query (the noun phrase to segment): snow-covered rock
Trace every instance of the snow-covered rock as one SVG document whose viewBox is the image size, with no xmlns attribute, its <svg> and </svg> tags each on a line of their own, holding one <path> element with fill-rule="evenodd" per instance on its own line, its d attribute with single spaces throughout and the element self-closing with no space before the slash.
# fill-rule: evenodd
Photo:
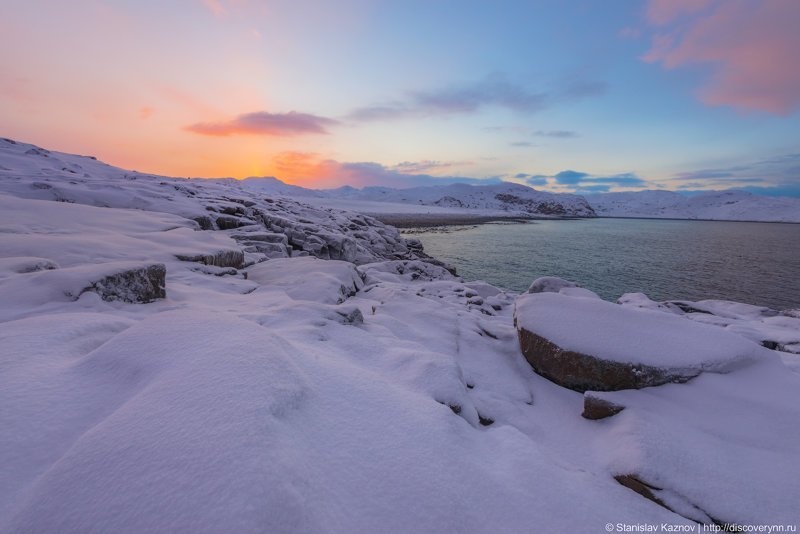
<svg viewBox="0 0 800 534">
<path fill-rule="evenodd" d="M 564 288 L 573 288 L 578 286 L 575 283 L 558 277 L 550 276 L 546 276 L 535 279 L 532 283 L 527 292 L 530 293 L 535 293 L 552 292 L 557 293 Z"/>
<path fill-rule="evenodd" d="M 279 289 L 295 300 L 304 300 L 332 304 L 339 304 L 355 294 L 364 284 L 354 264 L 344 261 L 330 260 L 326 261 L 313 257 L 302 257 L 290 259 L 276 259 L 258 264 L 247 269 L 248 280 L 255 282 L 264 290 L 269 291 Z"/>
<path fill-rule="evenodd" d="M 800 318 L 790 310 L 780 312 L 766 307 L 720 300 L 709 300 L 695 301 L 675 300 L 660 302 L 654 302 L 641 293 L 629 293 L 621 296 L 618 303 L 625 307 L 650 309 L 678 315 L 696 322 L 719 327 L 753 341 L 767 348 L 787 353 L 800 354 Z"/>
<path fill-rule="evenodd" d="M 603 391 L 646 387 L 672 382 L 683 382 L 703 372 L 727 372 L 762 358 L 767 358 L 771 355 L 761 347 L 740 337 L 709 326 L 689 322 L 673 315 L 641 309 L 634 310 L 594 298 L 584 298 L 549 292 L 522 295 L 516 299 L 514 318 L 518 330 L 522 352 L 536 372 L 563 386 L 577 391 L 596 390 Z"/>
<path fill-rule="evenodd" d="M 171 215 L 174 227 L 227 231 L 239 240 L 254 261 L 308 254 L 322 258 L 364 263 L 395 259 L 430 259 L 417 244 L 409 249 L 397 229 L 360 214 L 309 205 L 301 200 L 293 200 L 282 196 L 303 189 L 281 183 L 273 179 L 231 180 L 169 178 L 115 168 L 91 158 L 44 150 L 34 146 L 9 140 L 0 140 L 0 193 L 33 200 L 45 200 L 107 208 L 124 208 Z M 209 259 L 207 252 L 188 250 L 181 255 L 212 265 L 237 267 L 240 259 L 227 256 Z M 287 237 L 284 243 L 255 243 L 253 238 L 242 236 L 251 233 L 278 233 Z M 210 255 L 216 255 L 219 250 L 211 250 Z"/>
</svg>

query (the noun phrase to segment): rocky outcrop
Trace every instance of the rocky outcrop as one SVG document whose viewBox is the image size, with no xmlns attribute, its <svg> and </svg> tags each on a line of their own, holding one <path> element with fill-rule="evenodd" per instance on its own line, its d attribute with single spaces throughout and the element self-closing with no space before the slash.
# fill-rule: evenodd
<svg viewBox="0 0 800 534">
<path fill-rule="evenodd" d="M 77 291 L 66 291 L 67 295 L 76 299 L 85 292 L 93 292 L 99 295 L 105 301 L 119 301 L 131 303 L 148 303 L 166 296 L 165 284 L 166 268 L 164 264 L 154 264 L 135 266 L 123 263 L 100 265 L 95 268 L 107 272 L 104 276 L 89 282 L 89 284 Z"/>
<path fill-rule="evenodd" d="M 764 357 L 763 348 L 741 337 L 715 327 L 686 320 L 676 315 L 643 309 L 632 309 L 598 299 L 564 294 L 575 289 L 566 288 L 557 293 L 552 292 L 524 294 L 516 299 L 514 317 L 522 354 L 537 373 L 562 386 L 580 392 L 637 389 L 673 382 L 684 382 L 704 372 L 728 372 Z"/>
<path fill-rule="evenodd" d="M 530 198 L 526 198 L 512 194 L 506 193 L 499 193 L 495 195 L 495 199 L 505 205 L 509 209 L 521 211 L 536 215 L 559 216 L 559 217 L 568 216 L 594 217 L 596 214 L 590 205 L 582 198 L 578 201 L 579 205 L 577 208 L 573 206 L 567 206 L 555 200 L 541 200 Z"/>
</svg>

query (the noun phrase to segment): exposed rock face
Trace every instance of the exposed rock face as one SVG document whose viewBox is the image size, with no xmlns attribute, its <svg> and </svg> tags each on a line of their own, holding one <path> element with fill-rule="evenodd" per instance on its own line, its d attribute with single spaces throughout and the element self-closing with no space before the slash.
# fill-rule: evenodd
<svg viewBox="0 0 800 534">
<path fill-rule="evenodd" d="M 586 419 L 597 420 L 613 416 L 622 411 L 625 407 L 594 395 L 587 391 L 584 395 L 584 409 L 581 415 Z"/>
<path fill-rule="evenodd" d="M 192 219 L 197 222 L 201 230 L 213 230 L 214 228 L 213 222 L 211 218 L 207 216 L 199 216 Z"/>
<path fill-rule="evenodd" d="M 212 254 L 205 254 L 189 255 L 177 254 L 176 258 L 182 261 L 198 262 L 207 265 L 219 267 L 228 267 L 239 268 L 243 266 L 244 262 L 244 253 L 239 250 L 223 250 Z"/>
<path fill-rule="evenodd" d="M 612 391 L 626 389 L 639 389 L 644 387 L 655 386 L 671 382 L 684 382 L 701 373 L 700 369 L 676 369 L 660 368 L 637 364 L 615 362 L 576 352 L 563 349 L 546 339 L 523 328 L 518 327 L 518 335 L 522 352 L 528 362 L 537 373 L 562 386 L 580 392 L 589 390 L 602 391 Z"/>
<path fill-rule="evenodd" d="M 118 273 L 110 274 L 98 280 L 94 281 L 88 286 L 81 290 L 80 294 L 89 291 L 97 293 L 105 301 L 120 301 L 132 303 L 148 303 L 160 298 L 166 298 L 165 281 L 166 269 L 164 264 L 152 264 L 130 269 L 122 270 Z"/>
<path fill-rule="evenodd" d="M 594 211 L 585 199 L 577 211 L 573 208 L 569 209 L 562 204 L 554 200 L 546 201 L 521 197 L 513 194 L 503 193 L 495 194 L 495 199 L 509 206 L 531 214 L 538 214 L 552 216 L 565 216 L 571 214 L 581 216 L 595 216 Z"/>
</svg>

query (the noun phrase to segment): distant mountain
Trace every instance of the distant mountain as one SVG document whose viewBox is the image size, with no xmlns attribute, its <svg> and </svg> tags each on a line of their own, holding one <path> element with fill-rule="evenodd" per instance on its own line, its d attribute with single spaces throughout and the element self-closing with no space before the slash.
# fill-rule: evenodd
<svg viewBox="0 0 800 534">
<path fill-rule="evenodd" d="M 609 193 L 586 196 L 599 217 L 629 217 L 721 220 L 776 222 L 800 222 L 800 199 L 792 198 L 762 196 L 739 190 L 728 190 L 703 194 L 695 196 L 687 196 L 669 191 L 648 190 L 637 192 Z"/>
<path fill-rule="evenodd" d="M 455 184 L 440 186 L 429 186 L 404 189 L 395 189 L 383 187 L 368 187 L 357 189 L 347 186 L 325 192 L 331 197 L 367 201 L 375 201 L 478 210 L 503 211 L 513 213 L 533 215 L 584 217 L 595 217 L 595 212 L 586 200 L 579 195 L 542 192 L 523 185 L 511 183 L 485 185 Z"/>
</svg>

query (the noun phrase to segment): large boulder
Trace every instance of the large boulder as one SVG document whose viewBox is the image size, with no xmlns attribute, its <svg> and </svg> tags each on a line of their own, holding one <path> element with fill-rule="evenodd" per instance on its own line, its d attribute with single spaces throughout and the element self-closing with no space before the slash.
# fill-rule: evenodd
<svg viewBox="0 0 800 534">
<path fill-rule="evenodd" d="M 560 293 L 532 293 L 517 297 L 514 318 L 523 355 L 537 373 L 564 387 L 582 392 L 589 390 L 604 391 L 635 389 L 672 382 L 684 382 L 703 372 L 728 372 L 764 356 L 764 348 L 748 340 L 715 327 L 689 321 L 674 315 L 643 309 L 632 309 L 598 299 L 578 297 Z"/>
</svg>

